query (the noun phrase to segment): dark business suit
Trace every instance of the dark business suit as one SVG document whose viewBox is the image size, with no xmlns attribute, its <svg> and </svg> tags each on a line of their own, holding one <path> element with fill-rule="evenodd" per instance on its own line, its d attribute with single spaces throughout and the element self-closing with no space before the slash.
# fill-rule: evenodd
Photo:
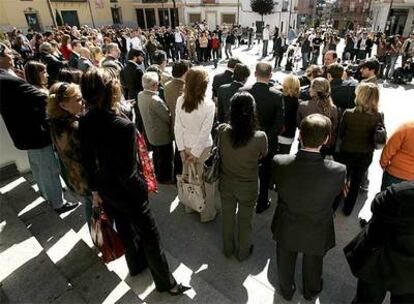
<svg viewBox="0 0 414 304">
<path fill-rule="evenodd" d="M 48 78 L 48 82 L 49 86 L 56 82 L 58 78 L 59 73 L 61 69 L 67 66 L 67 64 L 56 57 L 54 55 L 45 53 L 41 53 L 40 57 L 40 61 L 45 64 L 47 68 L 47 72 L 49 76 Z"/>
<path fill-rule="evenodd" d="M 176 283 L 169 269 L 168 263 L 161 247 L 159 234 L 148 203 L 147 185 L 140 172 L 137 154 L 135 125 L 130 121 L 119 116 L 112 112 L 92 109 L 80 120 L 79 130 L 80 136 L 80 145 L 83 158 L 83 164 L 88 176 L 88 183 L 91 191 L 97 191 L 103 199 L 104 207 L 110 218 L 115 220 L 117 229 L 126 249 L 126 259 L 131 275 L 136 274 L 144 269 L 147 263 L 151 272 L 158 291 L 166 291 L 172 288 Z M 138 243 L 139 252 L 137 248 L 136 243 Z"/>
<path fill-rule="evenodd" d="M 79 54 L 76 54 L 76 53 L 72 51 L 68 62 L 69 66 L 73 68 L 78 69 L 78 63 L 80 59 L 81 58 Z"/>
<path fill-rule="evenodd" d="M 233 72 L 229 70 L 227 70 L 222 73 L 215 75 L 213 79 L 212 88 L 213 98 L 217 97 L 219 87 L 225 84 L 229 84 L 232 83 L 233 79 Z"/>
<path fill-rule="evenodd" d="M 278 136 L 282 129 L 284 122 L 284 111 L 283 96 L 281 92 L 271 87 L 264 83 L 257 83 L 252 86 L 243 88 L 240 90 L 249 92 L 255 98 L 257 114 L 259 123 L 259 128 L 266 133 L 269 145 L 269 152 L 267 156 L 261 160 L 261 165 L 259 168 L 260 190 L 257 207 L 257 210 L 259 210 L 268 204 L 268 194 L 271 171 L 271 161 L 274 155 L 276 154 L 278 145 Z"/>
<path fill-rule="evenodd" d="M 360 269 L 352 269 L 354 274 L 358 279 L 357 294 L 353 303 L 382 303 L 387 291 L 391 291 L 391 303 L 414 303 L 414 297 L 414 197 L 414 180 L 393 185 L 377 195 L 371 205 L 373 215 L 370 221 L 358 237 L 358 242 L 352 241 L 344 250 L 348 260 L 360 263 L 365 259 L 365 264 L 360 265 Z M 375 254 L 379 251 L 374 248 L 379 248 L 380 254 Z"/>
<path fill-rule="evenodd" d="M 129 60 L 128 60 L 122 72 L 125 82 L 126 90 L 128 99 L 133 99 L 137 101 L 137 94 L 143 90 L 142 84 L 142 80 L 143 72 L 137 64 Z M 135 121 L 137 128 L 141 131 L 143 130 L 143 126 L 141 114 L 140 114 L 137 102 L 136 101 L 134 105 L 135 117 Z"/>
<path fill-rule="evenodd" d="M 218 92 L 218 99 L 217 103 L 218 111 L 218 120 L 219 124 L 228 122 L 229 118 L 230 106 L 231 105 L 230 101 L 233 95 L 242 87 L 243 87 L 243 84 L 239 82 L 233 81 L 232 83 L 223 85 L 219 87 Z"/>
<path fill-rule="evenodd" d="M 335 79 L 330 82 L 331 88 L 331 96 L 334 104 L 339 108 L 341 112 L 346 109 L 355 108 L 355 90 L 357 86 L 357 83 L 352 81 L 339 79 Z"/>
<path fill-rule="evenodd" d="M 279 279 L 282 294 L 289 299 L 293 294 L 295 266 L 297 255 L 301 251 L 304 255 L 303 268 L 304 296 L 310 297 L 318 293 L 322 287 L 321 283 L 323 255 L 335 245 L 335 237 L 332 204 L 345 182 L 346 170 L 344 165 L 328 160 L 324 160 L 320 153 L 300 151 L 295 155 L 278 155 L 273 158 L 272 177 L 279 194 L 279 199 L 272 224 L 273 237 L 277 244 L 277 260 Z"/>
</svg>

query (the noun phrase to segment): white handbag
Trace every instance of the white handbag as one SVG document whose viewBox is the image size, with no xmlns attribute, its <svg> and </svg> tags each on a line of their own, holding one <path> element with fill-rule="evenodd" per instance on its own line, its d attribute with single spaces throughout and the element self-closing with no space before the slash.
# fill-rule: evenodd
<svg viewBox="0 0 414 304">
<path fill-rule="evenodd" d="M 178 197 L 181 203 L 190 208 L 198 212 L 202 212 L 206 205 L 205 197 L 206 197 L 204 186 L 204 182 L 202 178 L 197 175 L 194 163 L 193 162 L 189 163 L 183 163 L 183 175 L 177 175 L 177 181 Z"/>
</svg>

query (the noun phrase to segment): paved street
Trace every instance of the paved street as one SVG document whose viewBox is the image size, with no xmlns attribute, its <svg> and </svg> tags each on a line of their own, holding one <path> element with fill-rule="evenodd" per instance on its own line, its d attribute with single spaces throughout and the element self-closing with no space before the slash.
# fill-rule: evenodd
<svg viewBox="0 0 414 304">
<path fill-rule="evenodd" d="M 277 291 L 278 281 L 276 267 L 276 253 L 270 230 L 270 224 L 278 198 L 272 192 L 272 208 L 261 215 L 255 215 L 253 233 L 254 252 L 250 259 L 242 263 L 233 258 L 226 258 L 221 251 L 221 219 L 220 214 L 214 222 L 205 224 L 200 223 L 197 214 L 186 214 L 183 207 L 179 205 L 175 186 L 160 186 L 159 193 L 151 197 L 151 204 L 161 235 L 161 239 L 173 272 L 179 282 L 190 285 L 194 288 L 181 297 L 173 297 L 155 292 L 149 271 L 135 277 L 129 277 L 124 258 L 108 264 L 109 269 L 114 271 L 122 281 L 117 285 L 111 287 L 108 297 L 100 300 L 94 298 L 89 302 L 102 302 L 109 303 L 116 302 L 131 290 L 142 301 L 149 303 L 285 303 Z M 335 217 L 336 247 L 329 251 L 324 261 L 324 289 L 315 303 L 350 303 L 354 294 L 356 281 L 350 271 L 341 249 L 359 232 L 358 217 L 369 218 L 369 203 L 380 187 L 382 173 L 378 163 L 380 151 L 376 151 L 373 162 L 369 170 L 370 188 L 368 192 L 361 192 L 352 216 L 345 217 L 339 211 Z M 401 86 L 381 84 L 381 109 L 385 114 L 385 122 L 390 135 L 402 122 L 414 119 L 414 85 Z M 70 235 L 65 234 L 65 243 L 71 238 L 80 238 L 90 246 L 92 246 L 83 214 L 83 207 L 79 207 L 75 211 L 61 216 L 63 223 L 75 232 Z M 4 288 L 6 296 L 12 292 L 6 288 L 13 288 L 12 279 L 18 272 L 19 266 L 4 268 L 9 256 L 13 256 L 15 247 L 25 239 L 11 242 L 7 248 L 2 247 L 0 251 L 0 280 L 5 281 Z M 252 74 L 248 83 L 254 82 L 254 67 L 257 62 L 259 48 L 257 44 L 253 50 L 245 51 L 243 45 L 233 53 L 252 68 Z M 297 291 L 294 296 L 293 303 L 308 302 L 302 297 L 301 268 L 301 259 L 298 259 L 296 277 Z M 65 251 L 47 250 L 48 257 L 54 262 L 53 254 L 59 256 L 56 260 L 60 260 L 72 250 L 70 246 Z M 208 70 L 212 80 L 213 75 L 225 69 L 225 63 L 221 63 L 215 71 L 212 66 L 203 67 Z M 87 277 L 90 289 L 104 288 L 97 284 L 93 285 L 93 280 Z M 284 73 L 278 71 L 273 77 L 278 80 L 283 79 Z M 45 291 L 50 287 L 39 284 L 39 292 Z M 75 256 L 72 261 L 76 264 L 82 262 Z M 38 248 L 30 247 L 26 250 L 42 250 Z M 28 227 L 28 219 L 22 219 Z M 133 303 L 125 299 L 122 303 Z M 26 263 L 36 263 L 34 259 Z M 30 181 L 30 175 L 25 178 Z M 219 201 L 217 192 L 217 206 Z M 5 194 L 7 189 L 2 188 Z"/>
</svg>

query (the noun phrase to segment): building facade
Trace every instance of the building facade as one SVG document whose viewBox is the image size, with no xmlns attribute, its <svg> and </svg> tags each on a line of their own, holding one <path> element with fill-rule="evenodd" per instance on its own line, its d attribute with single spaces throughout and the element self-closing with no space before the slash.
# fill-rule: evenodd
<svg viewBox="0 0 414 304">
<path fill-rule="evenodd" d="M 333 24 L 334 28 L 342 30 L 355 29 L 360 27 L 364 27 L 368 28 L 371 27 L 371 22 L 370 13 L 372 1 L 357 0 L 338 0 L 335 4 L 335 8 L 333 10 Z"/>
<path fill-rule="evenodd" d="M 371 12 L 372 22 L 372 30 L 377 31 L 385 32 L 389 34 L 399 34 L 406 37 L 414 30 L 414 0 L 373 0 Z"/>
</svg>

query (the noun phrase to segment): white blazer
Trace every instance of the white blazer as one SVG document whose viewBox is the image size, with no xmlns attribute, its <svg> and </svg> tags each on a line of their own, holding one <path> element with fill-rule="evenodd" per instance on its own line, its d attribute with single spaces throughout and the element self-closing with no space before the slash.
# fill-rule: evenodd
<svg viewBox="0 0 414 304">
<path fill-rule="evenodd" d="M 179 151 L 183 151 L 186 148 L 190 149 L 192 154 L 196 157 L 200 157 L 203 152 L 207 147 L 211 147 L 213 143 L 211 132 L 213 124 L 215 111 L 215 104 L 210 100 L 203 100 L 198 106 L 198 108 L 189 113 L 182 109 L 183 99 L 183 95 L 177 99 L 174 130 L 176 143 Z"/>
</svg>

